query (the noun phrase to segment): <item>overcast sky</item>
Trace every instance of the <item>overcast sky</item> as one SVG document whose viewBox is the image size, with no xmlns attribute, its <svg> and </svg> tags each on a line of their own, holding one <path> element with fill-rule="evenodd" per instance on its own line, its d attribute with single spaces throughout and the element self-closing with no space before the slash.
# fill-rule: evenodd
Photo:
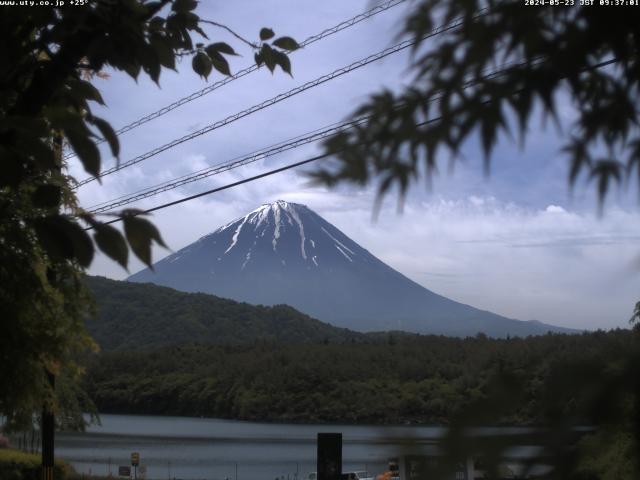
<svg viewBox="0 0 640 480">
<path fill-rule="evenodd" d="M 152 217 L 171 249 L 177 250 L 264 203 L 280 199 L 306 204 L 385 262 L 427 288 L 461 302 L 521 320 L 533 319 L 564 326 L 593 329 L 626 326 L 635 302 L 640 300 L 640 216 L 636 190 L 617 192 L 609 199 L 603 218 L 597 217 L 593 186 L 580 185 L 571 195 L 567 187 L 567 162 L 559 152 L 562 137 L 555 127 L 535 122 L 524 149 L 503 138 L 495 153 L 490 177 L 483 175 L 481 151 L 473 140 L 464 149 L 465 160 L 448 173 L 448 158 L 440 158 L 440 172 L 430 189 L 421 184 L 414 187 L 398 215 L 395 196 L 388 197 L 376 222 L 372 221 L 373 190 L 343 187 L 333 191 L 309 186 L 303 170 L 291 171 L 157 212 Z M 401 53 L 351 73 L 170 150 L 79 190 L 81 205 L 85 207 L 174 178 L 345 119 L 370 94 L 384 88 L 397 89 L 411 78 L 407 73 L 408 55 Z M 120 137 L 123 161 L 390 46 L 411 2 L 407 3 L 292 54 L 293 78 L 279 71 L 273 76 L 264 68 Z M 200 17 L 221 22 L 254 39 L 262 26 L 271 26 L 278 35 L 291 35 L 300 41 L 371 7 L 364 0 L 270 0 L 245 0 L 241 2 L 201 2 Z M 178 73 L 163 72 L 160 88 L 142 76 L 138 82 L 114 72 L 108 80 L 95 79 L 108 105 L 94 110 L 117 128 L 208 85 L 191 71 L 190 61 L 183 61 Z M 311 145 L 147 199 L 132 206 L 147 208 L 303 159 L 320 151 L 319 146 Z M 99 255 L 89 272 L 121 280 L 142 267 L 133 261 L 129 273 Z M 234 72 L 253 62 L 251 50 L 219 30 L 210 29 L 211 39 L 229 41 L 243 56 L 232 60 Z M 561 116 L 566 120 L 573 116 L 571 105 L 562 99 Z M 72 159 L 70 169 L 79 178 L 87 177 Z M 171 252 L 156 248 L 154 258 L 159 259 Z M 114 163 L 105 150 L 105 168 Z M 213 73 L 208 83 L 221 78 Z"/>
</svg>

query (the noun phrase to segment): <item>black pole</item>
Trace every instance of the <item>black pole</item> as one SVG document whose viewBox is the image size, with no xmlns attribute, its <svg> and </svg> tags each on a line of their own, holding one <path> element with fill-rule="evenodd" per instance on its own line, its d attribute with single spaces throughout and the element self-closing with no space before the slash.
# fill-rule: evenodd
<svg viewBox="0 0 640 480">
<path fill-rule="evenodd" d="M 45 373 L 51 389 L 51 401 L 49 405 L 45 404 L 43 408 L 41 425 L 42 447 L 42 480 L 54 480 L 53 470 L 54 464 L 55 421 L 53 406 L 55 402 L 55 375 L 45 367 Z M 53 136 L 53 149 L 55 161 L 54 169 L 60 173 L 62 166 L 62 157 L 63 137 L 61 132 L 55 132 Z M 47 278 L 50 284 L 55 287 L 58 280 L 56 272 L 54 268 L 47 268 Z"/>
<path fill-rule="evenodd" d="M 53 480 L 54 454 L 55 428 L 55 417 L 50 405 L 45 405 L 42 414 L 41 432 L 42 440 L 42 462 L 43 480 Z M 53 393 L 55 390 L 55 375 L 47 370 L 46 372 L 47 378 Z"/>
</svg>

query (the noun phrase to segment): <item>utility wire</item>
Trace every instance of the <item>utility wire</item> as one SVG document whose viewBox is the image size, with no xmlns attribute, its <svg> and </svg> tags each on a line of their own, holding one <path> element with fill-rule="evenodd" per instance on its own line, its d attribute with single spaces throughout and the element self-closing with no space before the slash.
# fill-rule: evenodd
<svg viewBox="0 0 640 480">
<path fill-rule="evenodd" d="M 171 202 L 160 205 L 143 211 L 137 212 L 134 216 L 146 214 L 175 205 L 182 203 L 207 195 L 231 188 L 272 175 L 322 159 L 334 154 L 334 152 L 329 152 L 301 161 L 251 177 L 203 192 L 187 197 Z M 117 218 L 103 223 L 106 225 L 121 221 L 121 218 Z M 94 227 L 89 227 L 84 230 L 90 230 Z"/>
<path fill-rule="evenodd" d="M 187 197 L 134 213 L 134 216 L 142 215 L 150 213 L 208 195 L 215 193 L 241 185 L 310 163 L 320 160 L 344 151 L 344 149 L 342 149 L 318 155 L 302 161 L 297 162 L 235 182 Z M 582 71 L 588 71 L 601 68 L 619 62 L 618 58 L 612 58 L 586 68 Z M 440 116 L 417 123 L 416 127 L 424 126 L 442 120 L 441 116 Z M 113 224 L 123 219 L 119 217 L 103 224 Z M 505 68 L 500 72 L 495 72 L 489 75 L 493 76 L 504 72 Z M 470 85 L 478 80 L 468 82 L 464 85 Z M 84 230 L 90 230 L 94 228 L 90 226 Z M 515 95 L 520 92 L 514 92 Z M 489 99 L 486 103 L 490 103 Z"/>
<path fill-rule="evenodd" d="M 408 39 L 346 66 L 324 75 L 295 88 L 239 112 L 184 136 L 179 138 L 102 172 L 97 177 L 89 177 L 79 182 L 76 187 L 77 188 L 103 177 L 136 164 L 183 143 L 215 130 L 263 109 L 343 75 L 412 46 L 419 42 L 459 27 L 465 19 L 461 18 L 434 29 L 428 34 L 419 39 Z"/>
<path fill-rule="evenodd" d="M 171 180 L 105 201 L 86 208 L 89 213 L 94 214 L 102 213 L 176 188 L 264 159 L 302 146 L 313 142 L 325 139 L 369 121 L 370 116 L 363 116 L 350 121 L 335 123 L 247 154 L 232 159 Z M 505 74 L 514 66 L 521 66 L 522 62 L 513 62 L 478 78 L 467 81 L 461 86 L 463 90 L 471 87 L 480 81 L 488 79 Z M 434 97 L 430 101 L 436 101 L 441 97 Z M 539 62 L 543 59 L 537 59 L 534 64 Z M 395 108 L 401 108 L 400 104 Z"/>
<path fill-rule="evenodd" d="M 361 117 L 352 121 L 335 124 L 329 127 L 312 132 L 251 153 L 201 170 L 148 188 L 88 207 L 87 211 L 92 214 L 102 213 L 158 194 L 170 190 L 240 167 L 314 142 L 328 138 L 355 126 L 366 122 L 370 117 Z"/>
<path fill-rule="evenodd" d="M 202 197 L 238 186 L 288 170 L 314 162 L 334 155 L 344 150 L 344 149 L 324 153 L 310 158 L 281 167 L 241 180 L 177 200 L 159 205 L 148 209 L 139 211 L 133 214 L 133 216 L 143 215 Z M 442 117 L 438 117 L 416 124 L 416 127 L 422 126 L 439 121 Z M 121 221 L 121 217 L 102 223 L 106 225 L 115 223 Z M 91 226 L 84 229 L 87 230 L 93 230 Z"/>
<path fill-rule="evenodd" d="M 253 64 L 240 70 L 234 74 L 226 77 L 204 88 L 178 100 L 122 127 L 116 131 L 117 136 L 125 133 L 166 114 L 179 107 L 204 96 L 225 85 L 235 80 L 245 76 L 257 70 L 262 67 Z M 307 38 L 298 45 L 305 47 L 318 41 L 355 25 L 378 14 L 386 11 L 408 0 L 389 0 L 347 20 L 324 30 Z M 69 152 L 63 157 L 67 159 L 75 155 L 75 152 Z M 98 144 L 105 142 L 105 139 L 101 138 L 94 143 Z"/>
</svg>

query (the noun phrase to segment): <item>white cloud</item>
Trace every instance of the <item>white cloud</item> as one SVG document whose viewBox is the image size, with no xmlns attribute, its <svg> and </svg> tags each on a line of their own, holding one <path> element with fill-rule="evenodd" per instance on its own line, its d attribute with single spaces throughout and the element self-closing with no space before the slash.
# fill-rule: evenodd
<svg viewBox="0 0 640 480">
<path fill-rule="evenodd" d="M 577 328 L 608 328 L 625 325 L 634 302 L 638 300 L 638 283 L 640 271 L 633 266 L 640 251 L 640 215 L 617 209 L 609 211 L 602 220 L 593 215 L 574 213 L 557 206 L 540 210 L 523 208 L 512 203 L 500 203 L 494 198 L 471 197 L 464 200 L 437 199 L 433 201 L 407 205 L 403 216 L 397 218 L 392 211 L 384 212 L 377 224 L 369 223 L 360 212 L 331 213 L 328 217 L 377 256 L 422 285 L 448 297 L 505 315 L 521 319 L 534 319 Z"/>
<path fill-rule="evenodd" d="M 545 212 L 550 213 L 566 213 L 566 211 L 563 207 L 555 205 L 550 205 L 546 207 Z"/>
</svg>

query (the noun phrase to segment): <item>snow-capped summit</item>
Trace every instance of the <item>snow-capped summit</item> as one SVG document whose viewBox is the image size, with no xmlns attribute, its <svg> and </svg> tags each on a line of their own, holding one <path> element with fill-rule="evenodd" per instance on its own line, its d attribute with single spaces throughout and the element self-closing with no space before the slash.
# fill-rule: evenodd
<svg viewBox="0 0 640 480">
<path fill-rule="evenodd" d="M 185 291 L 209 293 L 255 304 L 288 304 L 318 319 L 340 326 L 363 331 L 399 329 L 414 332 L 459 335 L 473 335 L 480 332 L 496 336 L 542 333 L 557 328 L 537 323 L 517 321 L 455 302 L 432 292 L 410 280 L 375 257 L 306 206 L 281 200 L 261 206 L 158 262 L 154 266 L 155 272 L 146 269 L 131 276 L 128 281 L 156 283 Z"/>
<path fill-rule="evenodd" d="M 328 267 L 336 263 L 353 262 L 358 253 L 354 250 L 361 250 L 359 259 L 365 259 L 369 254 L 304 205 L 278 200 L 272 203 L 264 204 L 241 218 L 219 228 L 211 234 L 201 238 L 193 246 L 203 243 L 209 246 L 218 245 L 225 248 L 221 255 L 214 259 L 213 270 L 219 270 L 230 263 L 235 266 L 235 262 L 241 257 L 240 270 L 250 269 L 255 265 L 276 264 L 319 269 L 321 260 Z M 188 247 L 162 261 L 174 262 L 183 257 L 184 252 L 191 251 Z M 342 242 L 352 243 L 351 248 Z"/>
</svg>

